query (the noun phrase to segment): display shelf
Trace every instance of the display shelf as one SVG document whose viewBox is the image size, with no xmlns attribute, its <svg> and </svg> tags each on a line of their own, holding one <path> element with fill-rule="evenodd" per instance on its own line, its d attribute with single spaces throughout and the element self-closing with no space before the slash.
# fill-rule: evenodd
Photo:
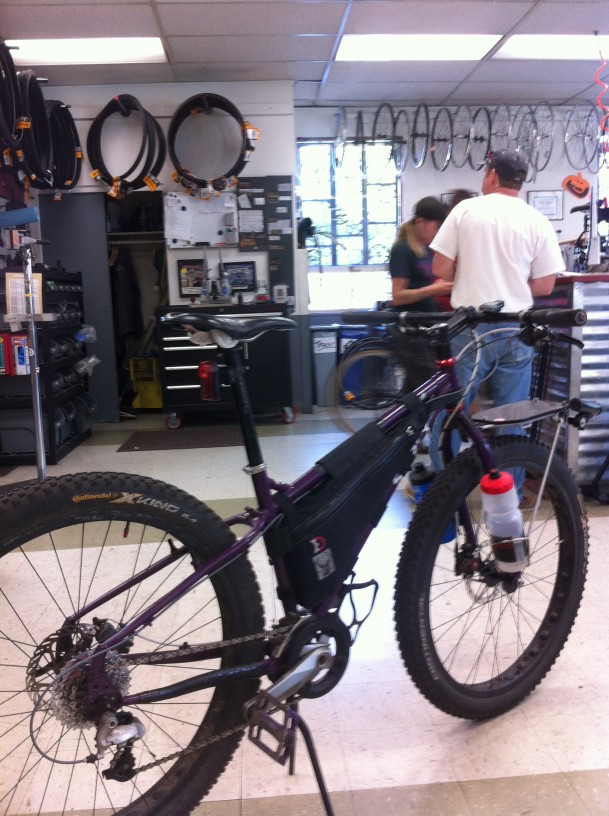
<svg viewBox="0 0 609 816">
<path fill-rule="evenodd" d="M 85 350 L 75 351 L 53 358 L 51 351 L 53 341 L 61 337 L 71 338 L 82 327 L 83 311 L 82 273 L 47 267 L 38 267 L 34 270 L 43 274 L 43 313 L 34 316 L 15 314 L 5 315 L 2 319 L 10 334 L 21 333 L 30 319 L 34 321 L 39 371 L 40 401 L 42 412 L 46 463 L 56 464 L 92 433 L 90 428 L 79 431 L 71 416 L 74 407 L 70 401 L 86 392 L 86 379 L 81 377 L 63 387 L 57 387 L 57 375 L 63 371 L 72 373 L 74 364 L 85 357 Z M 0 378 L 0 464 L 12 466 L 36 464 L 37 458 L 34 429 L 34 410 L 30 375 L 11 376 L 3 374 Z M 0 273 L 0 289 L 3 299 L 5 290 L 2 270 Z M 2 299 L 0 309 L 4 313 Z"/>
</svg>

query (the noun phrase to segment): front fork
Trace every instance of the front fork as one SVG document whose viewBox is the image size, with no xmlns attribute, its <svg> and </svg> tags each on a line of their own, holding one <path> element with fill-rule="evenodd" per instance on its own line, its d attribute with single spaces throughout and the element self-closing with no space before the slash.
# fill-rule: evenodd
<svg viewBox="0 0 609 816">
<path fill-rule="evenodd" d="M 496 465 L 494 450 L 478 425 L 460 410 L 451 421 L 448 429 L 443 429 L 439 443 L 443 461 L 447 465 L 455 458 L 451 443 L 451 429 L 459 432 L 463 429 L 467 437 L 475 447 L 480 458 L 484 472 L 489 473 Z M 455 574 L 465 574 L 470 572 L 475 559 L 469 562 L 478 547 L 477 535 L 465 500 L 458 509 L 458 523 L 463 531 L 465 542 L 458 553 L 456 550 Z M 527 529 L 523 531 L 525 538 L 529 538 L 534 527 L 536 518 L 556 451 L 560 433 L 567 419 L 560 413 L 555 416 L 555 428 L 546 464 L 536 496 L 534 505 L 527 521 Z"/>
</svg>

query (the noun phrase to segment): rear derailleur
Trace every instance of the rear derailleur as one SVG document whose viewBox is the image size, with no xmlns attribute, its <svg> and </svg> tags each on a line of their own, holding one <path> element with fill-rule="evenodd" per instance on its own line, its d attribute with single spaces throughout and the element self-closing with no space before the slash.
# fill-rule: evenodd
<svg viewBox="0 0 609 816">
<path fill-rule="evenodd" d="M 111 746 L 118 746 L 108 768 L 101 773 L 106 779 L 122 782 L 128 781 L 136 775 L 135 764 L 132 747 L 137 740 L 143 738 L 146 729 L 139 719 L 132 714 L 124 711 L 116 713 L 109 711 L 103 713 L 99 719 L 95 740 L 98 753 L 89 755 L 87 761 L 91 763 L 100 761 Z"/>
</svg>

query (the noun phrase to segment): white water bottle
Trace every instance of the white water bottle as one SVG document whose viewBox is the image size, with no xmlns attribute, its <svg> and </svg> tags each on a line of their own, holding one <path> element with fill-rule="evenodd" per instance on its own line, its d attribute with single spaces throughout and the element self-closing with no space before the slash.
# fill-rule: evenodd
<svg viewBox="0 0 609 816">
<path fill-rule="evenodd" d="M 513 478 L 510 473 L 493 470 L 484 475 L 480 482 L 483 509 L 486 514 L 487 529 L 490 535 L 497 569 L 501 572 L 512 573 L 521 572 L 529 563 L 528 541 L 524 534 L 522 515 L 518 507 L 519 501 Z"/>
</svg>

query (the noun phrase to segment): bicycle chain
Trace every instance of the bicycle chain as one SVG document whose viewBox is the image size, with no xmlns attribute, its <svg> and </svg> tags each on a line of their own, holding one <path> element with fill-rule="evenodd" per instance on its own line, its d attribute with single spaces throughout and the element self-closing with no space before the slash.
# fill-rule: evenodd
<svg viewBox="0 0 609 816">
<path fill-rule="evenodd" d="M 159 766 L 165 762 L 172 761 L 182 756 L 186 756 L 234 734 L 244 731 L 247 727 L 247 723 L 245 722 L 212 736 L 200 739 L 195 743 L 181 750 L 160 758 L 133 770 L 133 777 L 143 772 Z M 208 644 L 208 648 L 224 648 L 230 646 L 254 641 L 288 633 L 293 629 L 293 625 L 265 631 L 260 633 Z M 183 646 L 178 651 L 179 656 L 187 655 L 196 651 L 195 647 Z M 150 662 L 152 655 L 134 663 L 136 665 Z"/>
</svg>

